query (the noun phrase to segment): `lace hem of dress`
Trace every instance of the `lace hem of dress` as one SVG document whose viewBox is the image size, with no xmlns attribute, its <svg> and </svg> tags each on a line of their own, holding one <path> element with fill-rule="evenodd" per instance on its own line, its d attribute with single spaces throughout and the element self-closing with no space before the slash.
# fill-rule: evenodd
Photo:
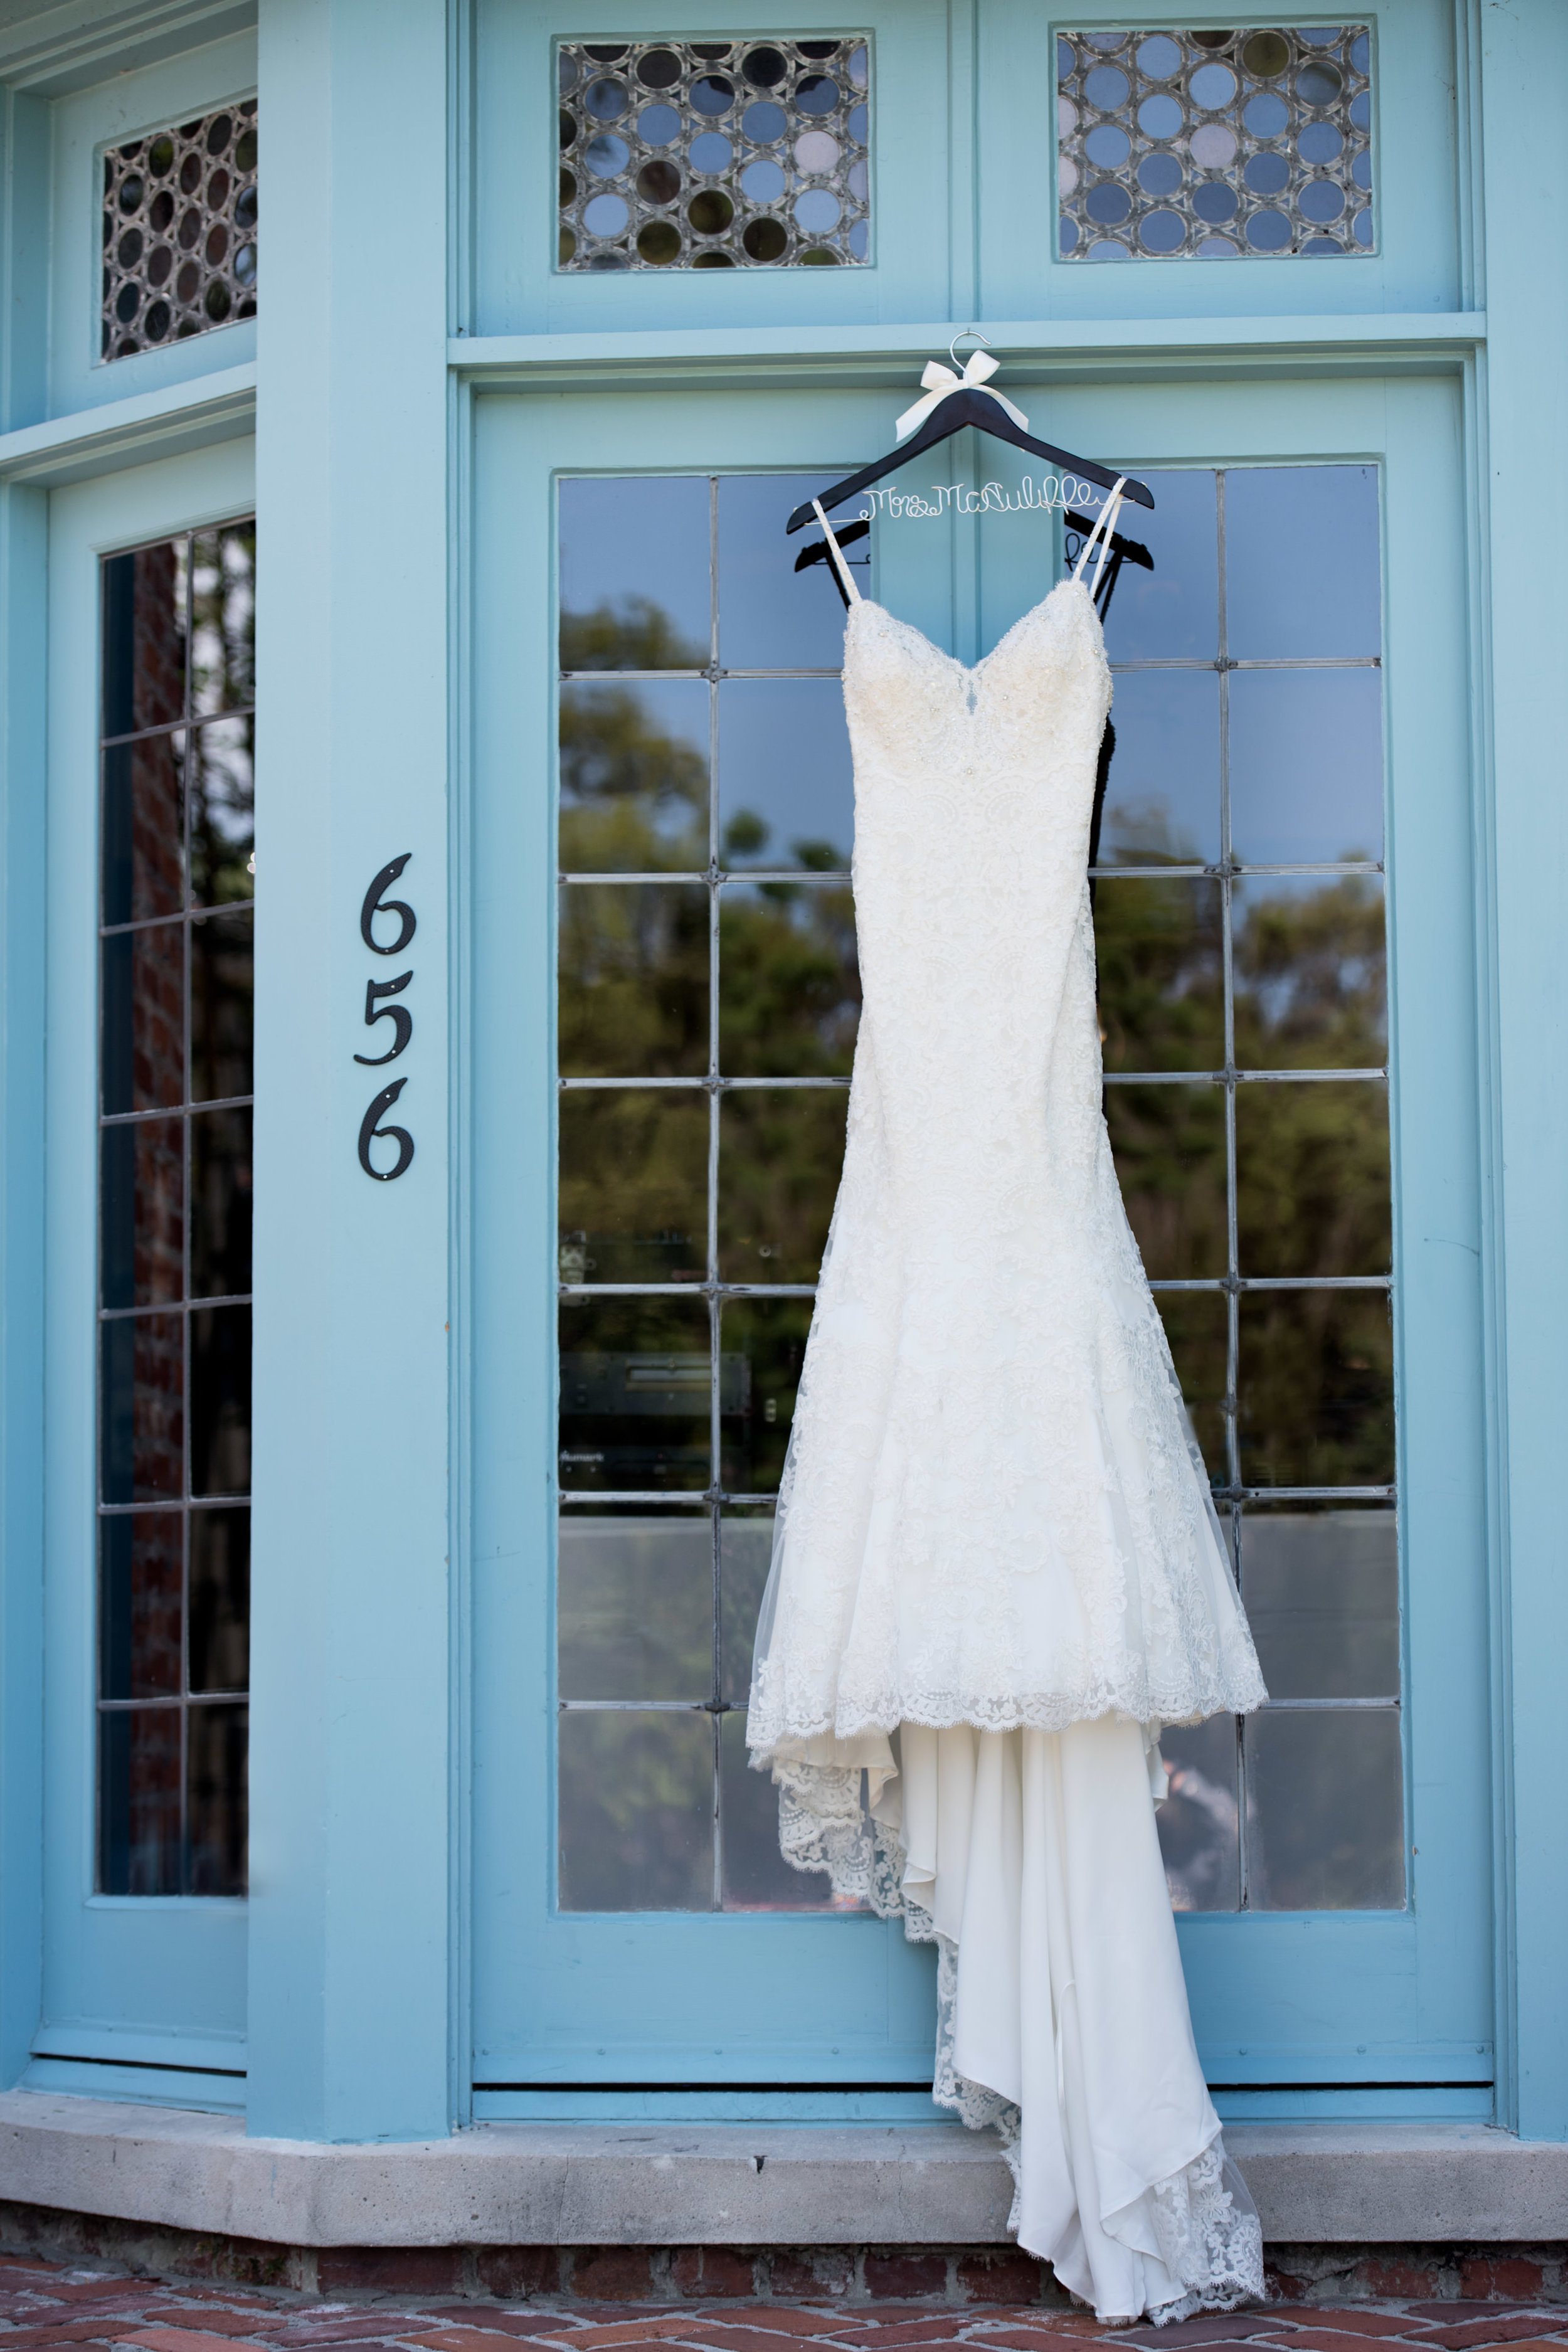
<svg viewBox="0 0 1568 2352">
<path fill-rule="evenodd" d="M 779 1791 L 781 1853 L 792 1868 L 826 1874 L 836 1895 L 863 1900 L 881 1918 L 901 1917 L 909 1941 L 935 1943 L 938 1950 L 938 2005 L 933 2101 L 953 2112 L 968 2128 L 996 2130 L 1016 2189 L 1006 2228 L 1016 2234 L 1019 2218 L 1021 2110 L 999 2094 L 957 2072 L 953 2055 L 958 1947 L 902 1889 L 905 1850 L 862 1803 L 862 1770 L 773 1759 L 771 1770 Z M 1173 2299 L 1151 2306 L 1150 2318 L 1157 2326 L 1265 2299 L 1260 2220 L 1239 2176 L 1217 2140 L 1184 2169 L 1153 2185 L 1149 2192 L 1154 2232 L 1165 2271 L 1184 2291 Z"/>
<path fill-rule="evenodd" d="M 1000 1733 L 1022 1729 L 1056 1733 L 1109 1715 L 1141 1724 L 1156 1720 L 1173 1727 L 1202 1722 L 1217 1714 L 1250 1714 L 1267 1704 L 1267 1690 L 1256 1667 L 1215 1680 L 1195 1690 L 1192 1683 L 1161 1688 L 1141 1675 L 1120 1685 L 985 1701 L 957 1692 L 885 1693 L 870 1703 L 851 1706 L 841 1702 L 836 1715 L 807 1714 L 779 1705 L 776 1678 L 765 1659 L 759 1662 L 748 1712 L 748 1743 L 756 1769 L 767 1769 L 777 1749 L 825 1738 L 851 1739 L 867 1733 L 892 1734 L 903 1722 L 938 1730 L 967 1724 L 981 1731 Z"/>
</svg>

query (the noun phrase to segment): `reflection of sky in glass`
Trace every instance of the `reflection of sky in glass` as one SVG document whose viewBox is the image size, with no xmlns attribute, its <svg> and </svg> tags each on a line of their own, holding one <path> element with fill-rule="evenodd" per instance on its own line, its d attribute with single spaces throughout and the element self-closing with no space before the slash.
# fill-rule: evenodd
<svg viewBox="0 0 1568 2352">
<path fill-rule="evenodd" d="M 1108 653 L 1111 661 L 1160 658 L 1214 658 L 1217 651 L 1217 549 L 1215 475 L 1207 468 L 1141 472 L 1156 501 L 1153 510 L 1124 504 L 1118 520 L 1118 533 L 1146 547 L 1154 561 L 1152 573 L 1125 563 L 1119 576 L 1106 631 Z"/>
<path fill-rule="evenodd" d="M 1111 719 L 1116 731 L 1099 850 L 1100 863 L 1216 862 L 1220 848 L 1219 709 L 1217 675 L 1214 672 L 1128 671 L 1116 675 Z M 1118 587 L 1118 600 L 1131 579 L 1140 576 L 1124 568 Z"/>
<path fill-rule="evenodd" d="M 1247 1730 L 1249 1895 L 1254 1907 L 1276 1910 L 1398 1908 L 1405 1895 L 1399 1716 L 1392 1710 L 1264 1714 L 1251 1719 Z"/>
<path fill-rule="evenodd" d="M 818 564 L 797 575 L 793 568 L 798 554 L 821 533 L 811 528 L 786 538 L 785 524 L 795 507 L 826 488 L 834 476 L 732 476 L 721 480 L 719 501 L 720 659 L 727 668 L 838 668 L 842 660 L 845 613 L 827 564 Z M 846 552 L 863 567 L 867 546 L 862 542 Z"/>
<path fill-rule="evenodd" d="M 1381 584 L 1377 469 L 1373 467 L 1295 466 L 1226 472 L 1226 578 L 1229 647 L 1233 658 L 1366 656 L 1381 651 Z"/>
<path fill-rule="evenodd" d="M 697 664 L 706 664 L 710 640 L 710 490 L 706 478 L 647 476 L 563 479 L 560 485 L 560 598 L 563 614 L 589 614 L 605 605 L 623 614 L 640 598 L 663 610 Z"/>
<path fill-rule="evenodd" d="M 726 864 L 785 866 L 804 862 L 847 866 L 853 835 L 853 778 L 841 684 L 835 678 L 729 680 L 720 686 L 720 821 Z M 766 828 L 765 839 L 737 821 L 748 815 Z M 826 845 L 832 855 L 818 859 L 811 854 L 815 845 Z"/>
<path fill-rule="evenodd" d="M 1271 1697 L 1373 1697 L 1394 1696 L 1399 1687 L 1399 1612 L 1396 1519 L 1392 1509 L 1314 1511 L 1253 1509 L 1244 1515 L 1241 1550 L 1243 1598 Z"/>
<path fill-rule="evenodd" d="M 1380 672 L 1370 668 L 1333 670 L 1260 670 L 1232 673 L 1230 683 L 1230 759 L 1233 853 L 1239 861 L 1258 864 L 1382 859 L 1384 833 Z"/>
</svg>

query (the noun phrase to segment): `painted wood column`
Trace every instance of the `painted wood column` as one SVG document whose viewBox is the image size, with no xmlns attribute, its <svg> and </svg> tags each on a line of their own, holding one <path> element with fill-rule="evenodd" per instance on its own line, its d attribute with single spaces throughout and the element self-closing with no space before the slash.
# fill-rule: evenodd
<svg viewBox="0 0 1568 2352">
<path fill-rule="evenodd" d="M 455 2115 L 452 1615 L 448 1501 L 449 1191 L 447 1033 L 447 31 L 443 1 L 261 0 L 260 100 L 267 209 L 258 429 L 258 668 L 254 1629 L 248 2129 L 253 2133 L 351 2141 L 444 2135 Z M 358 1156 L 362 1118 L 378 1091 L 407 1078 L 391 1118 L 414 1138 L 413 1165 L 394 1181 L 367 1176 Z M 405 953 L 372 952 L 361 934 L 362 902 L 378 868 L 407 857 L 391 894 L 414 908 L 418 927 Z M 389 1067 L 358 1065 L 393 1044 L 392 1022 L 366 1028 L 366 988 L 405 974 L 413 1040 Z M 397 938 L 396 918 L 380 917 L 378 942 Z"/>
<path fill-rule="evenodd" d="M 1502 1948 L 1504 2009 L 1516 2045 L 1517 2128 L 1526 2138 L 1568 2138 L 1568 2003 L 1563 1996 L 1568 1938 L 1568 1835 L 1564 1832 L 1561 1760 L 1564 1664 L 1568 1657 L 1568 1514 L 1563 1483 L 1568 1399 L 1563 1336 L 1568 1328 L 1568 590 L 1560 554 L 1568 534 L 1568 486 L 1560 454 L 1568 439 L 1568 280 L 1540 235 L 1556 196 L 1568 93 L 1568 16 L 1557 0 L 1479 6 L 1488 356 L 1485 383 L 1494 810 L 1493 931 L 1497 1093 L 1492 1108 L 1500 1286 L 1500 1453 L 1506 1571 L 1497 1683 L 1508 1734 L 1500 1802 L 1512 1878 Z"/>
</svg>

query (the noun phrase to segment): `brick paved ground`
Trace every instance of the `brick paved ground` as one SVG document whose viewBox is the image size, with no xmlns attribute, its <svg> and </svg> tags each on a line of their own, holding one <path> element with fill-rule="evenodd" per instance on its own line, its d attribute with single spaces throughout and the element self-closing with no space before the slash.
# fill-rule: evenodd
<svg viewBox="0 0 1568 2352">
<path fill-rule="evenodd" d="M 605 2352 L 648 2344 L 681 2352 L 801 2352 L 802 2338 L 824 2352 L 922 2352 L 928 2347 L 959 2344 L 1006 2352 L 1084 2352 L 1084 2339 L 1109 2333 L 1080 2311 L 1024 2304 L 937 2308 L 931 2302 L 772 2304 L 727 2298 L 700 2306 L 640 2305 L 635 2315 L 613 2304 L 531 2298 L 526 2304 L 425 2302 L 412 2296 L 333 2301 L 318 2294 L 148 2280 L 123 2270 L 72 2268 L 31 2255 L 0 2255 L 0 2352 L 33 2352 L 33 2347 L 134 2347 L 134 2352 L 309 2352 L 317 2347 L 386 2347 L 388 2352 L 508 2352 L 508 2339 L 529 2338 L 539 2352 Z M 1172 2326 L 1119 2331 L 1117 2340 L 1146 2347 L 1246 2346 L 1248 2352 L 1374 2352 L 1369 2337 L 1388 2348 L 1430 2347 L 1436 2352 L 1530 2352 L 1545 2344 L 1568 2347 L 1568 2303 L 1384 2299 L 1285 2304 Z"/>
</svg>

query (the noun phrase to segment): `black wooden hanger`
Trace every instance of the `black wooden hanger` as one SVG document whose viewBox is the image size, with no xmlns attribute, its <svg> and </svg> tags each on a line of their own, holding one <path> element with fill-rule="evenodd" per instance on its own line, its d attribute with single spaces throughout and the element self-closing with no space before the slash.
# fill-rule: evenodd
<svg viewBox="0 0 1568 2352">
<path fill-rule="evenodd" d="M 1037 439 L 1015 423 L 998 397 L 979 385 L 963 384 L 939 399 L 917 434 L 889 454 L 819 495 L 824 510 L 832 509 L 965 427 L 971 426 L 1071 472 L 1110 492 L 1120 478 L 1103 467 Z M 1128 478 L 1121 486 L 1124 498 L 1152 509 L 1153 496 L 1142 482 Z M 785 530 L 791 534 L 813 520 L 814 503 L 808 500 L 791 512 Z M 953 338 L 950 350 L 956 364 L 955 342 L 968 335 L 984 343 L 975 330 L 966 330 Z"/>
</svg>

